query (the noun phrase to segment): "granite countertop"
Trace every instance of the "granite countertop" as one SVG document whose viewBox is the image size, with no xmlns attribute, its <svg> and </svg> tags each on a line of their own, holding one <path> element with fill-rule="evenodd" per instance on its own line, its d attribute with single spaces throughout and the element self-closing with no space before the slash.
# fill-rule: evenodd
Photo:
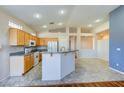
<svg viewBox="0 0 124 93">
<path fill-rule="evenodd" d="M 43 53 L 41 52 L 43 51 L 40 51 L 36 50 L 38 51 L 33 51 L 29 53 L 25 53 L 24 51 L 14 52 L 16 53 L 10 53 L 10 56 L 23 56 L 33 54 L 35 52 Z"/>
<path fill-rule="evenodd" d="M 28 53 L 24 54 L 26 53 L 23 51 L 19 51 L 21 52 L 10 53 L 10 56 L 22 56 L 29 55 L 35 52 Z"/>
<path fill-rule="evenodd" d="M 46 53 L 50 54 L 48 53 L 53 54 L 61 53 L 59 54 L 63 53 L 67 53 L 79 51 L 80 50 L 68 50 L 64 51 L 60 51 L 52 52 L 46 51 L 41 53 L 47 54 Z"/>
<path fill-rule="evenodd" d="M 53 52 L 43 51 L 39 51 L 38 52 L 42 53 L 47 54 L 45 53 L 52 54 L 63 53 L 67 53 L 79 51 L 77 50 L 67 50 L 65 51 L 61 51 Z M 23 51 L 19 51 L 21 52 L 10 53 L 10 56 L 22 56 L 29 55 L 35 52 L 36 52 L 38 51 L 32 51 L 34 52 L 28 53 L 24 54 L 26 53 Z"/>
</svg>

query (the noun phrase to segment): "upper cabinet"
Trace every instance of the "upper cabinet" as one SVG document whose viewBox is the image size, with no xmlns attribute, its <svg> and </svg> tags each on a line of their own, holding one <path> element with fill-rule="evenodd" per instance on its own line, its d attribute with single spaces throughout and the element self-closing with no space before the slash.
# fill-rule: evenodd
<svg viewBox="0 0 124 93">
<path fill-rule="evenodd" d="M 12 45 L 24 45 L 25 43 L 25 37 L 24 39 L 25 33 L 24 32 L 18 29 L 12 28 L 10 28 L 9 33 L 9 44 Z"/>
<path fill-rule="evenodd" d="M 47 46 L 48 42 L 51 41 L 58 41 L 58 38 L 38 38 L 38 45 L 41 46 Z"/>
<path fill-rule="evenodd" d="M 36 46 L 47 46 L 48 42 L 51 41 L 58 41 L 58 38 L 39 38 L 28 33 L 18 29 L 14 28 L 10 28 L 9 31 L 9 45 L 18 46 L 28 46 L 30 41 L 30 40 L 34 40 L 36 42 Z"/>
<path fill-rule="evenodd" d="M 31 40 L 35 40 L 36 41 L 35 37 L 36 39 L 36 36 L 33 36 L 30 34 L 21 30 L 14 28 L 10 28 L 9 31 L 9 45 L 18 46 L 16 45 L 21 46 L 28 46 L 29 44 L 30 39 Z"/>
<path fill-rule="evenodd" d="M 30 34 L 25 32 L 25 37 L 24 35 L 25 41 L 25 46 L 28 46 L 29 44 L 29 42 L 31 38 Z"/>
<path fill-rule="evenodd" d="M 47 45 L 45 41 L 45 38 L 38 38 L 37 43 L 38 46 L 46 46 Z"/>
</svg>

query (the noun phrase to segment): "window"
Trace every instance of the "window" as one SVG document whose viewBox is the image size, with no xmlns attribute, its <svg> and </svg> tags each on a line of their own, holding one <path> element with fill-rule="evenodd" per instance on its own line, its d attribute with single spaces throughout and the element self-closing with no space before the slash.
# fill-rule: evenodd
<svg viewBox="0 0 124 93">
<path fill-rule="evenodd" d="M 81 49 L 93 49 L 93 36 L 81 36 Z"/>
<path fill-rule="evenodd" d="M 77 33 L 77 28 L 73 27 L 70 27 L 69 29 L 69 33 Z"/>
<path fill-rule="evenodd" d="M 20 29 L 22 30 L 22 26 L 11 20 L 10 19 L 8 23 L 9 27 Z"/>
</svg>

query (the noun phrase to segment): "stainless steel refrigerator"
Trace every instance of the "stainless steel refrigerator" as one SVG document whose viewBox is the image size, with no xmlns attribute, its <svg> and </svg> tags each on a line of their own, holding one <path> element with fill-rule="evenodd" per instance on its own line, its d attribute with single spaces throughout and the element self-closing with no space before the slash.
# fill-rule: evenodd
<svg viewBox="0 0 124 93">
<path fill-rule="evenodd" d="M 50 52 L 57 52 L 58 50 L 58 42 L 56 41 L 49 41 L 47 47 L 47 51 Z"/>
</svg>

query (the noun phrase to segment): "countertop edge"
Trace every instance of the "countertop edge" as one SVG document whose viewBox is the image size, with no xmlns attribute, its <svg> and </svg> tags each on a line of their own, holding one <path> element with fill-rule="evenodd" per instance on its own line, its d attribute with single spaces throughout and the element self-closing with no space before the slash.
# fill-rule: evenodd
<svg viewBox="0 0 124 93">
<path fill-rule="evenodd" d="M 61 54 L 65 53 L 76 52 L 80 50 L 71 50 L 73 51 L 69 50 L 71 51 L 64 51 L 52 52 L 41 52 L 44 54 L 57 54 L 57 53 Z"/>
</svg>

